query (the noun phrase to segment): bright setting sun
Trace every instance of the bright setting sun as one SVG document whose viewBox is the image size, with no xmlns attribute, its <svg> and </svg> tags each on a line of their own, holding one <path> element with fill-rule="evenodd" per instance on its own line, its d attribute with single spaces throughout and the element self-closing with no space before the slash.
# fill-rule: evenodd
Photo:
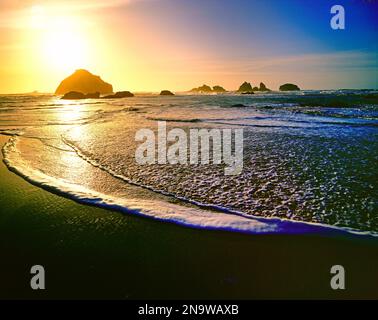
<svg viewBox="0 0 378 320">
<path fill-rule="evenodd" d="M 38 44 L 35 48 L 35 53 L 41 57 L 49 69 L 56 72 L 62 72 L 69 73 L 88 64 L 89 52 L 86 38 L 83 32 L 83 26 L 78 18 L 67 15 L 50 12 L 44 6 L 33 6 L 30 11 L 31 17 L 31 25 L 33 32 L 37 35 L 40 40 Z"/>
</svg>

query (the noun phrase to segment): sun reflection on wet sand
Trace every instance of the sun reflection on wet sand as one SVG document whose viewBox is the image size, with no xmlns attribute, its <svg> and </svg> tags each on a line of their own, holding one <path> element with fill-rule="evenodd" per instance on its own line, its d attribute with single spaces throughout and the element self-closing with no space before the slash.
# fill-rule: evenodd
<svg viewBox="0 0 378 320">
<path fill-rule="evenodd" d="M 65 181 L 72 182 L 77 181 L 78 177 L 85 184 L 90 183 L 93 179 L 92 174 L 93 170 L 88 170 L 88 165 L 74 152 L 61 152 L 59 157 L 60 173 L 62 177 Z"/>
<path fill-rule="evenodd" d="M 93 179 L 89 165 L 81 158 L 78 155 L 65 141 L 64 137 L 67 133 L 76 140 L 88 134 L 85 129 L 84 121 L 88 115 L 89 109 L 87 106 L 76 103 L 78 102 L 64 100 L 60 100 L 59 103 L 60 107 L 56 112 L 56 119 L 60 126 L 53 126 L 55 132 L 65 149 L 58 152 L 58 153 L 54 151 L 53 157 L 55 157 L 59 167 L 58 171 L 61 178 L 68 182 L 72 182 L 77 181 L 78 177 L 84 183 L 92 184 L 91 183 Z"/>
<path fill-rule="evenodd" d="M 76 122 L 82 118 L 84 112 L 83 108 L 85 108 L 81 105 L 75 104 L 69 102 L 63 101 L 62 106 L 59 110 L 58 114 L 57 115 L 59 119 L 60 120 L 67 123 L 68 124 L 71 122 Z"/>
</svg>

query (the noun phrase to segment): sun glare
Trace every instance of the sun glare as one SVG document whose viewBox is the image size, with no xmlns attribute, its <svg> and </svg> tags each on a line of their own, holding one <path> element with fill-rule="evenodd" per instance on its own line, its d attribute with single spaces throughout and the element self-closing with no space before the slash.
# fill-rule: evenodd
<svg viewBox="0 0 378 320">
<path fill-rule="evenodd" d="M 78 17 L 68 15 L 64 16 L 54 12 L 50 12 L 42 6 L 33 6 L 31 9 L 31 24 L 34 34 L 38 34 L 40 41 L 36 49 L 46 66 L 53 71 L 69 73 L 76 69 L 87 67 L 89 58 L 88 49 L 87 38 L 83 32 L 83 28 Z"/>
<path fill-rule="evenodd" d="M 63 29 L 59 30 L 48 31 L 44 36 L 42 50 L 47 63 L 53 68 L 64 71 L 72 71 L 76 69 L 84 67 L 86 64 L 86 49 L 82 38 L 72 30 L 66 30 Z"/>
</svg>

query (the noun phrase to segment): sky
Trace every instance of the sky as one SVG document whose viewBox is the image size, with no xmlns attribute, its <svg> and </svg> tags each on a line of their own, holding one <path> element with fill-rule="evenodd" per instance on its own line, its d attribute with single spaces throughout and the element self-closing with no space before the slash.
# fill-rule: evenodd
<svg viewBox="0 0 378 320">
<path fill-rule="evenodd" d="M 224 86 L 227 90 L 236 90 L 243 81 L 251 82 L 254 87 L 263 81 L 270 89 L 277 89 L 281 84 L 289 82 L 297 84 L 304 89 L 378 88 L 378 0 L 232 0 L 82 0 L 0 0 L 0 93 L 41 92 L 54 92 L 60 81 L 80 68 L 85 68 L 113 85 L 114 91 L 159 91 L 165 89 L 176 91 L 185 91 L 203 84 Z M 330 25 L 332 5 L 342 5 L 345 9 L 345 30 L 333 30 Z"/>
</svg>

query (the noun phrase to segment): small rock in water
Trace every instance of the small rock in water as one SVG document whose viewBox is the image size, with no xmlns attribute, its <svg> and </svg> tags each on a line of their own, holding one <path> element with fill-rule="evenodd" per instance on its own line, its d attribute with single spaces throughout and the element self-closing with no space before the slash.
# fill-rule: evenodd
<svg viewBox="0 0 378 320">
<path fill-rule="evenodd" d="M 113 98 L 115 99 L 129 97 L 134 97 L 134 94 L 130 93 L 132 92 L 126 91 L 121 91 L 119 92 L 118 92 L 112 95 L 108 95 L 101 98 L 103 98 L 108 99 Z"/>
<path fill-rule="evenodd" d="M 74 100 L 81 99 L 97 99 L 100 97 L 100 93 L 98 92 L 85 94 L 80 92 L 75 91 L 71 91 L 67 93 L 60 99 Z"/>
<path fill-rule="evenodd" d="M 174 95 L 171 91 L 167 90 L 162 90 L 160 93 L 160 95 L 165 96 L 174 96 Z"/>
</svg>

